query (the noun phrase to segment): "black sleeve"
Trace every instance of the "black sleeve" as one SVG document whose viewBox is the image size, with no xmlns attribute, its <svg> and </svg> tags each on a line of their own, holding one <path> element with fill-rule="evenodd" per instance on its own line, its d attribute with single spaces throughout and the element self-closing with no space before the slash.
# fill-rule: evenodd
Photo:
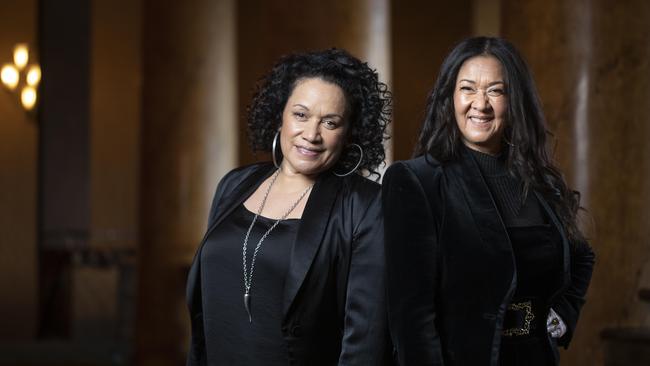
<svg viewBox="0 0 650 366">
<path fill-rule="evenodd" d="M 586 293 L 590 282 L 595 260 L 595 255 L 588 243 L 585 241 L 577 241 L 571 245 L 570 269 L 571 281 L 570 285 L 567 289 L 554 303 L 552 307 L 561 318 L 567 326 L 567 331 L 562 337 L 558 339 L 558 344 L 567 348 L 573 336 L 579 316 L 580 310 L 585 301 Z"/>
<path fill-rule="evenodd" d="M 402 163 L 396 163 L 389 168 L 385 175 L 382 188 L 387 266 L 387 283 L 389 326 L 393 343 L 401 366 L 444 365 L 440 339 L 435 323 L 436 319 L 437 260 L 437 237 L 436 220 L 430 206 L 439 202 L 429 202 L 420 181 L 411 169 Z M 436 187 L 425 187 L 430 190 Z"/>
<path fill-rule="evenodd" d="M 191 320 L 192 333 L 191 334 L 190 346 L 187 357 L 186 366 L 207 366 L 207 359 L 206 355 L 202 313 L 198 313 Z"/>
<path fill-rule="evenodd" d="M 186 365 L 189 366 L 203 366 L 207 364 L 206 356 L 204 331 L 203 328 L 203 317 L 201 312 L 193 315 L 190 308 L 191 320 L 191 336 L 190 347 L 188 353 Z M 213 222 L 216 215 L 216 208 L 226 192 L 232 189 L 232 178 L 237 170 L 233 170 L 226 174 L 218 183 L 216 191 L 212 200 L 211 206 L 208 218 L 208 227 Z M 193 301 L 201 301 L 199 292 L 197 292 L 195 296 L 200 297 Z M 195 256 L 194 261 L 201 260 Z"/>
<path fill-rule="evenodd" d="M 219 182 L 215 193 L 213 197 L 208 217 L 208 228 L 211 222 L 213 222 L 217 212 L 216 208 L 223 197 L 226 191 L 232 191 L 233 187 L 232 186 L 233 177 L 238 170 L 232 170 L 225 175 Z"/>
<path fill-rule="evenodd" d="M 354 231 L 346 292 L 343 340 L 338 365 L 386 365 L 390 356 L 386 309 L 385 278 L 385 262 L 380 191 L 377 189 L 377 194 L 370 204 Z"/>
</svg>

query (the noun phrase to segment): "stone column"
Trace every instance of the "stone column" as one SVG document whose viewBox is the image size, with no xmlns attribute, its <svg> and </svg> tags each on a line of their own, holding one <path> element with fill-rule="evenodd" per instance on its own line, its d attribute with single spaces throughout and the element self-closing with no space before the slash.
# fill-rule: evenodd
<svg viewBox="0 0 650 366">
<path fill-rule="evenodd" d="M 140 213 L 141 242 L 138 252 L 139 286 L 137 314 L 137 335 L 136 364 L 141 365 L 182 365 L 189 338 L 189 320 L 184 294 L 186 275 L 194 253 L 205 231 L 208 209 L 218 180 L 225 172 L 234 167 L 236 146 L 235 105 L 236 101 L 234 44 L 235 10 L 233 0 L 192 0 L 186 1 L 153 0 L 144 2 L 143 57 L 143 87 Z"/>
<path fill-rule="evenodd" d="M 614 325 L 640 325 L 649 318 L 637 296 L 639 288 L 650 284 L 650 274 L 641 272 L 650 260 L 650 184 L 650 117 L 646 111 L 650 97 L 650 29 L 647 25 L 650 20 L 650 3 L 640 0 L 614 3 L 602 0 L 553 1 L 527 1 L 503 0 L 502 33 L 522 51 L 534 72 L 550 127 L 557 137 L 557 158 L 571 185 L 583 193 L 582 203 L 595 225 L 588 233 L 597 255 L 597 263 L 587 301 L 572 346 L 563 356 L 565 365 L 602 365 L 600 333 L 604 327 Z"/>
</svg>

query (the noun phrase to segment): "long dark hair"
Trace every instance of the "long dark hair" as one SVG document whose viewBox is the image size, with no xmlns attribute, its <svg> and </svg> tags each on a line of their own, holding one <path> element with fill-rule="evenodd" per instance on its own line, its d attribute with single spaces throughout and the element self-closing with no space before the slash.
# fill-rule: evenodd
<svg viewBox="0 0 650 366">
<path fill-rule="evenodd" d="M 465 61 L 476 56 L 492 56 L 499 60 L 503 69 L 508 100 L 504 138 L 508 145 L 507 152 L 507 166 L 512 175 L 521 179 L 523 187 L 522 201 L 532 188 L 540 192 L 551 202 L 570 239 L 579 240 L 584 238 L 577 224 L 580 197 L 579 192 L 569 189 L 563 176 L 552 160 L 547 136 L 552 136 L 546 126 L 546 122 L 537 90 L 529 68 L 523 58 L 512 44 L 501 38 L 485 37 L 473 37 L 460 42 L 444 60 L 433 88 L 428 97 L 424 120 L 413 156 L 429 154 L 438 161 L 445 162 L 458 158 L 462 147 L 461 133 L 456 123 L 453 98 L 458 72 Z"/>
<path fill-rule="evenodd" d="M 282 113 L 288 99 L 300 79 L 316 77 L 339 86 L 344 92 L 351 110 L 348 142 L 360 145 L 363 150 L 363 158 L 356 171 L 366 171 L 373 175 L 380 175 L 375 171 L 385 159 L 385 151 L 383 142 L 389 138 L 385 131 L 391 117 L 392 96 L 385 84 L 379 81 L 378 73 L 365 63 L 341 49 L 329 49 L 321 51 L 291 54 L 282 58 L 267 75 L 261 79 L 251 103 L 248 108 L 248 138 L 253 151 L 271 151 L 272 142 L 275 134 L 282 122 Z M 349 171 L 359 161 L 360 155 L 356 149 L 343 150 L 336 167 L 341 171 Z"/>
</svg>

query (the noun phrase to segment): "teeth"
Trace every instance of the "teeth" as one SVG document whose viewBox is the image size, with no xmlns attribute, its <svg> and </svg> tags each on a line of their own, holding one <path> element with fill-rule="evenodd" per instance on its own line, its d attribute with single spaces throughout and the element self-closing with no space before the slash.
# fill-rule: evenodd
<svg viewBox="0 0 650 366">
<path fill-rule="evenodd" d="M 487 122 L 491 120 L 491 118 L 484 118 L 474 117 L 470 117 L 470 119 L 474 122 L 479 123 L 483 123 Z"/>
</svg>

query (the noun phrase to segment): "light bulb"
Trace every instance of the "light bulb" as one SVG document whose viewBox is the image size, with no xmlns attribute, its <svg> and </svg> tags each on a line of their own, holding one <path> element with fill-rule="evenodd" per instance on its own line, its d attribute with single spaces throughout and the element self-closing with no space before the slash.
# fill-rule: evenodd
<svg viewBox="0 0 650 366">
<path fill-rule="evenodd" d="M 21 96 L 21 102 L 24 108 L 29 111 L 33 109 L 36 103 L 37 99 L 37 93 L 35 88 L 31 86 L 27 86 L 22 89 Z"/>
<path fill-rule="evenodd" d="M 14 48 L 14 63 L 19 70 L 22 70 L 27 64 L 29 60 L 29 52 L 27 44 L 17 44 Z"/>
<path fill-rule="evenodd" d="M 19 72 L 15 66 L 11 64 L 5 64 L 0 71 L 0 78 L 2 82 L 5 86 L 11 90 L 15 89 L 19 82 Z"/>
<path fill-rule="evenodd" d="M 40 81 L 41 77 L 41 70 L 39 66 L 37 65 L 34 65 L 30 66 L 27 73 L 26 80 L 27 84 L 31 86 L 37 86 Z"/>
</svg>

